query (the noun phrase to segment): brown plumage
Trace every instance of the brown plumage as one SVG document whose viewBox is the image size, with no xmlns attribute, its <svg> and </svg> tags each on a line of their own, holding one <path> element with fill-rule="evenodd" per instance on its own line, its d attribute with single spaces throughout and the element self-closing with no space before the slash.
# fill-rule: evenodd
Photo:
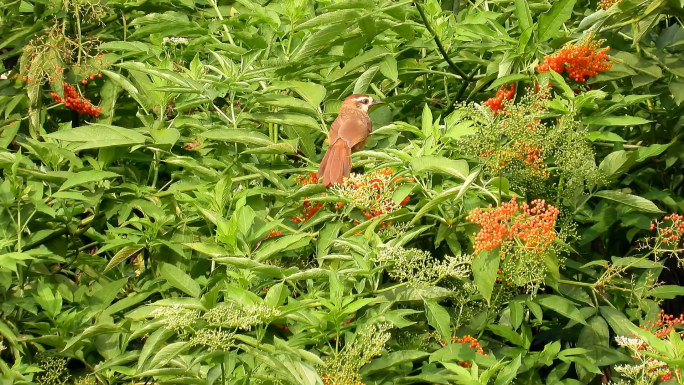
<svg viewBox="0 0 684 385">
<path fill-rule="evenodd" d="M 372 124 L 368 114 L 370 107 L 383 103 L 363 94 L 353 94 L 346 98 L 342 104 L 338 116 L 331 126 L 329 134 L 329 140 L 330 146 L 326 152 L 319 166 L 318 177 L 327 188 L 332 184 L 339 183 L 351 173 L 351 153 L 361 150 L 365 145 L 370 135 L 372 128 Z"/>
</svg>

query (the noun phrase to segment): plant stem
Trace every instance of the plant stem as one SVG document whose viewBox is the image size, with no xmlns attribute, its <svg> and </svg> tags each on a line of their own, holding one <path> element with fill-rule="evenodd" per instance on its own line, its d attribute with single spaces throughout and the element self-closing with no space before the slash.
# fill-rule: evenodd
<svg viewBox="0 0 684 385">
<path fill-rule="evenodd" d="M 469 76 L 462 70 L 451 60 L 446 51 L 441 41 L 432 27 L 426 16 L 424 11 L 422 7 L 419 2 L 414 0 L 414 3 L 422 19 L 425 26 L 428 31 L 432 35 L 435 42 L 440 53 L 451 69 L 455 71 L 459 75 L 467 82 L 471 82 L 471 77 Z"/>
</svg>

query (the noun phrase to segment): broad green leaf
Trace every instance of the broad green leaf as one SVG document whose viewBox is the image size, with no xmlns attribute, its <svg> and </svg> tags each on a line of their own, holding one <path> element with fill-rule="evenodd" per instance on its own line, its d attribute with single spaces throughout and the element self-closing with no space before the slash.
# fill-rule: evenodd
<svg viewBox="0 0 684 385">
<path fill-rule="evenodd" d="M 79 143 L 75 149 L 76 151 L 90 149 L 120 146 L 130 146 L 145 143 L 146 137 L 134 130 L 115 126 L 98 124 L 89 124 L 91 125 L 73 128 L 52 133 L 45 135 L 47 137 L 67 142 L 74 142 Z"/>
<path fill-rule="evenodd" d="M 214 129 L 202 133 L 201 136 L 209 140 L 228 142 L 232 142 L 248 144 L 260 146 L 269 146 L 274 144 L 268 136 L 252 130 L 228 129 Z"/>
<path fill-rule="evenodd" d="M 135 246 L 126 246 L 118 251 L 112 258 L 108 263 L 104 270 L 106 272 L 117 266 L 119 264 L 132 256 L 136 255 L 140 251 L 144 248 L 143 247 Z"/>
<path fill-rule="evenodd" d="M 440 335 L 444 341 L 450 341 L 451 337 L 450 316 L 446 309 L 445 309 L 435 301 L 426 299 L 424 301 L 428 322 Z"/>
<path fill-rule="evenodd" d="M 665 299 L 674 299 L 675 297 L 684 295 L 684 286 L 674 285 L 662 285 L 654 288 L 649 291 L 649 295 L 656 298 Z"/>
<path fill-rule="evenodd" d="M 255 252 L 255 259 L 258 261 L 263 261 L 279 253 L 300 248 L 309 244 L 311 240 L 311 236 L 308 234 L 302 233 L 304 234 L 296 234 L 284 236 L 271 241 L 266 242 Z"/>
<path fill-rule="evenodd" d="M 560 0 L 552 3 L 553 4 L 550 10 L 539 17 L 538 28 L 538 38 L 541 43 L 556 36 L 560 31 L 563 25 L 571 16 L 576 0 Z"/>
<path fill-rule="evenodd" d="M 469 172 L 468 162 L 462 159 L 456 160 L 446 158 L 439 156 L 423 156 L 421 157 L 412 158 L 411 162 L 411 166 L 415 172 L 419 173 L 432 172 L 436 172 L 456 177 L 458 179 L 465 180 Z"/>
<path fill-rule="evenodd" d="M 642 197 L 611 190 L 601 190 L 593 194 L 595 196 L 614 201 L 644 212 L 656 213 L 660 213 L 662 212 L 654 203 L 647 199 Z"/>
<path fill-rule="evenodd" d="M 103 181 L 103 180 L 113 178 L 121 176 L 113 172 L 93 170 L 79 172 L 72 176 L 67 179 L 62 185 L 59 190 L 65 190 L 75 186 L 78 186 L 89 183 Z"/>
<path fill-rule="evenodd" d="M 631 126 L 645 124 L 651 121 L 638 117 L 630 116 L 588 116 L 590 117 L 585 117 L 581 120 L 585 125 L 606 126 Z"/>
<path fill-rule="evenodd" d="M 497 376 L 495 381 L 495 385 L 504 385 L 511 384 L 514 379 L 516 378 L 518 370 L 521 365 L 521 355 L 517 355 L 514 359 L 499 372 Z"/>
<path fill-rule="evenodd" d="M 433 198 L 424 206 L 423 206 L 410 222 L 412 224 L 416 223 L 420 218 L 445 201 L 451 198 L 454 202 L 462 197 L 479 174 L 481 170 L 478 170 L 471 173 L 465 180 L 462 185 L 453 187 L 445 191 Z"/>
<path fill-rule="evenodd" d="M 172 286 L 193 297 L 198 298 L 201 290 L 199 284 L 189 276 L 189 275 L 179 268 L 173 265 L 166 263 L 162 263 L 159 270 L 162 277 Z"/>
<path fill-rule="evenodd" d="M 405 363 L 421 360 L 428 357 L 430 353 L 418 350 L 402 350 L 400 351 L 394 351 L 375 359 L 370 363 L 362 367 L 360 373 L 364 375 L 369 375 L 375 373 L 382 372 L 389 369 L 397 367 Z"/>
<path fill-rule="evenodd" d="M 515 0 L 515 14 L 518 21 L 519 28 L 521 33 L 527 30 L 531 27 L 533 22 L 531 14 L 527 0 Z"/>
<path fill-rule="evenodd" d="M 480 251 L 473 259 L 472 265 L 473 277 L 474 282 L 478 290 L 485 300 L 489 303 L 496 279 L 500 260 L 498 247 L 495 249 L 490 251 L 484 250 Z"/>
<path fill-rule="evenodd" d="M 571 301 L 559 296 L 550 294 L 544 294 L 539 296 L 533 301 L 544 307 L 552 310 L 576 322 L 586 325 L 586 321 L 582 316 L 580 312 Z"/>
<path fill-rule="evenodd" d="M 379 68 L 380 72 L 387 78 L 393 81 L 397 81 L 398 77 L 397 62 L 393 55 L 386 56 L 380 63 Z"/>
</svg>

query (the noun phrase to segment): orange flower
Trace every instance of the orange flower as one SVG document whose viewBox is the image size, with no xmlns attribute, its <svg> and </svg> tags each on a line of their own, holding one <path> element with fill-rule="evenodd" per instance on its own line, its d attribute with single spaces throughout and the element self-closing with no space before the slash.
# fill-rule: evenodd
<svg viewBox="0 0 684 385">
<path fill-rule="evenodd" d="M 554 227 L 559 211 L 555 206 L 546 205 L 544 200 L 536 199 L 530 204 L 525 203 L 518 205 L 515 195 L 510 202 L 504 202 L 496 209 L 484 211 L 478 207 L 465 218 L 481 226 L 480 231 L 475 234 L 475 255 L 483 250 L 491 250 L 503 244 L 504 241 L 517 239 L 523 242 L 525 247 L 534 249 L 540 253 L 555 240 L 556 234 Z"/>
<path fill-rule="evenodd" d="M 484 105 L 486 105 L 493 111 L 495 116 L 498 114 L 498 111 L 503 109 L 503 105 L 504 100 L 510 100 L 514 98 L 515 92 L 515 84 L 510 84 L 508 90 L 505 85 L 501 86 L 495 97 L 493 97 L 484 102 Z"/>
<path fill-rule="evenodd" d="M 565 46 L 553 54 L 545 57 L 543 62 L 536 67 L 539 72 L 547 72 L 552 70 L 560 74 L 567 72 L 568 76 L 577 82 L 584 82 L 587 78 L 608 70 L 613 66 L 607 54 L 609 47 L 598 50 L 602 46 L 602 41 L 595 41 L 590 37 L 576 44 L 570 44 Z"/>
</svg>

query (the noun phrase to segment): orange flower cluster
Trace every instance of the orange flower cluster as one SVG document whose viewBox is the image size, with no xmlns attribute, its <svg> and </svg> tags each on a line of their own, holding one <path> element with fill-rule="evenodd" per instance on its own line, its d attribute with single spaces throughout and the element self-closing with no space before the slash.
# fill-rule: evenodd
<svg viewBox="0 0 684 385">
<path fill-rule="evenodd" d="M 680 240 L 684 234 L 684 216 L 674 213 L 673 213 L 662 218 L 666 221 L 671 221 L 668 227 L 662 227 L 658 226 L 654 223 L 651 224 L 651 230 L 658 229 L 658 234 L 660 238 L 662 238 L 664 243 L 667 244 L 677 245 Z"/>
<path fill-rule="evenodd" d="M 481 345 L 478 340 L 470 335 L 465 335 L 465 336 L 458 338 L 454 336 L 451 337 L 451 341 L 456 343 L 467 344 L 469 348 L 474 348 L 476 353 L 487 357 L 488 355 L 484 353 L 484 351 Z M 465 361 L 459 361 L 459 365 L 466 368 L 472 366 L 472 363 Z M 442 344 L 444 347 L 447 343 L 443 340 Z"/>
<path fill-rule="evenodd" d="M 51 92 L 50 95 L 56 103 L 64 103 L 65 106 L 80 113 L 84 113 L 94 117 L 98 117 L 103 109 L 102 107 L 94 106 L 89 99 L 85 99 L 79 95 L 74 86 L 64 82 L 64 101 L 56 92 Z"/>
<path fill-rule="evenodd" d="M 601 0 L 598 5 L 601 8 L 605 10 L 607 10 L 612 6 L 615 4 L 619 4 L 621 0 Z"/>
<path fill-rule="evenodd" d="M 312 204 L 308 199 L 308 197 L 305 197 L 305 201 L 303 202 L 301 210 L 300 209 L 301 215 L 299 216 L 293 216 L 291 220 L 295 223 L 301 223 L 305 222 L 315 215 L 324 205 L 324 204 L 320 202 Z"/>
<path fill-rule="evenodd" d="M 345 178 L 342 183 L 333 186 L 333 191 L 342 196 L 352 201 L 353 206 L 360 208 L 365 216 L 370 219 L 378 216 L 396 211 L 402 206 L 408 204 L 410 198 L 406 197 L 397 205 L 393 200 L 393 196 L 394 192 L 399 185 L 407 181 L 413 181 L 413 178 L 406 178 L 399 176 L 394 176 L 394 170 L 388 167 L 383 169 L 370 172 L 366 174 L 356 174 L 352 173 L 349 177 Z"/>
<path fill-rule="evenodd" d="M 503 105 L 504 100 L 510 100 L 514 98 L 515 92 L 515 84 L 510 84 L 508 88 L 504 85 L 502 85 L 496 95 L 483 103 L 487 106 L 494 112 L 494 116 L 498 115 L 498 111 L 503 109 Z"/>
<path fill-rule="evenodd" d="M 301 215 L 292 217 L 292 221 L 295 223 L 301 223 L 305 222 L 315 215 L 322 207 L 323 209 L 324 204 L 320 202 L 313 204 L 309 201 L 309 197 L 305 197 L 301 210 L 300 208 Z M 311 171 L 306 175 L 300 175 L 294 178 L 295 182 L 296 182 L 303 186 L 309 185 L 318 183 L 318 178 L 316 173 Z"/>
<path fill-rule="evenodd" d="M 317 184 L 318 182 L 318 177 L 316 173 L 314 172 L 309 171 L 308 175 L 299 175 L 294 178 L 295 182 L 303 186 L 313 184 Z"/>
<path fill-rule="evenodd" d="M 537 66 L 537 70 L 541 72 L 547 72 L 552 70 L 560 74 L 567 72 L 568 76 L 577 82 L 584 82 L 589 77 L 597 75 L 601 72 L 609 70 L 612 66 L 612 63 L 607 55 L 608 47 L 599 50 L 603 42 L 594 40 L 590 37 L 576 44 L 570 44 L 565 46 L 553 54 L 545 57 L 543 62 Z"/>
<path fill-rule="evenodd" d="M 491 250 L 501 245 L 507 240 L 519 239 L 523 242 L 525 247 L 541 252 L 555 240 L 556 234 L 554 227 L 559 211 L 556 207 L 546 204 L 544 200 L 538 199 L 531 202 L 531 204 L 524 203 L 519 206 L 514 195 L 510 202 L 503 202 L 498 208 L 486 211 L 476 208 L 465 218 L 481 226 L 481 230 L 475 234 L 475 255 L 483 250 Z"/>
</svg>

